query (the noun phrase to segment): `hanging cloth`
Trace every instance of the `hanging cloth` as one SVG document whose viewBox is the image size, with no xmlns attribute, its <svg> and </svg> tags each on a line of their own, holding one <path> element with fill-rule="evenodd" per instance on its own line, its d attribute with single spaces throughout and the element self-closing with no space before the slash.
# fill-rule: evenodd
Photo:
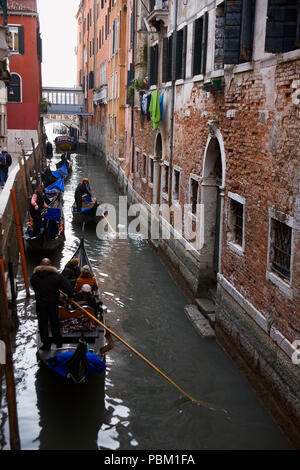
<svg viewBox="0 0 300 470">
<path fill-rule="evenodd" d="M 159 98 L 160 110 L 160 119 L 162 122 L 163 118 L 163 96 L 165 95 L 161 94 Z"/>
<path fill-rule="evenodd" d="M 157 90 L 152 93 L 150 105 L 149 109 L 151 117 L 151 124 L 152 130 L 154 130 L 158 128 L 160 121 L 160 114 L 159 95 Z"/>
</svg>

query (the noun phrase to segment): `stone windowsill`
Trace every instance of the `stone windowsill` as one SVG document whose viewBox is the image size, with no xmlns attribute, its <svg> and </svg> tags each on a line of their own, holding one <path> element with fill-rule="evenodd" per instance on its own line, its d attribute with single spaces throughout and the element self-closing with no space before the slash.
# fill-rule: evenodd
<svg viewBox="0 0 300 470">
<path fill-rule="evenodd" d="M 236 243 L 229 241 L 228 240 L 227 244 L 231 251 L 232 251 L 236 254 L 240 256 L 244 256 L 245 255 L 244 250 L 241 246 Z"/>
<path fill-rule="evenodd" d="M 266 275 L 266 279 L 268 280 L 277 287 L 278 287 L 281 292 L 286 295 L 289 299 L 293 299 L 293 293 L 290 285 L 273 272 L 267 270 Z"/>
</svg>

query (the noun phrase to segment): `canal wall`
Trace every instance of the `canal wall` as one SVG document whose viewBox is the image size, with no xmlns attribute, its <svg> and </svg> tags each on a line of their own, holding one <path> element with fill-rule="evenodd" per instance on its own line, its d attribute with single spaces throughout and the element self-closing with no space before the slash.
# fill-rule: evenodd
<svg viewBox="0 0 300 470">
<path fill-rule="evenodd" d="M 216 315 L 215 324 L 216 340 L 231 357 L 257 393 L 261 401 L 296 448 L 300 448 L 300 367 L 292 362 L 292 356 L 296 351 L 295 347 L 285 338 L 248 302 L 237 292 L 232 291 L 231 285 L 227 286 L 223 276 L 219 274 L 215 310 Z M 213 286 L 209 279 L 207 283 L 201 281 L 201 286 L 198 279 L 205 280 L 205 273 L 201 273 L 201 267 L 199 257 L 196 250 L 187 250 L 184 240 L 150 240 L 153 245 L 159 252 L 168 268 L 194 302 L 196 298 L 207 295 L 208 290 Z M 145 208 L 145 223 L 149 223 L 151 216 L 151 208 L 133 188 L 121 167 L 117 163 L 95 148 L 91 147 L 90 151 L 98 155 L 105 164 L 109 173 L 113 175 L 122 193 L 128 196 L 128 204 L 141 203 Z M 171 236 L 173 231 L 172 226 L 159 217 L 160 226 L 170 230 Z"/>
<path fill-rule="evenodd" d="M 42 157 L 39 146 L 36 146 L 35 151 L 28 151 L 21 160 L 22 170 L 18 164 L 10 171 L 8 179 L 0 195 L 0 256 L 4 259 L 6 275 L 8 271 L 8 264 L 12 262 L 13 272 L 17 272 L 19 261 L 19 249 L 12 202 L 10 193 L 11 189 L 15 190 L 17 204 L 21 226 L 27 217 L 28 197 L 32 195 L 32 191 L 40 177 Z"/>
</svg>

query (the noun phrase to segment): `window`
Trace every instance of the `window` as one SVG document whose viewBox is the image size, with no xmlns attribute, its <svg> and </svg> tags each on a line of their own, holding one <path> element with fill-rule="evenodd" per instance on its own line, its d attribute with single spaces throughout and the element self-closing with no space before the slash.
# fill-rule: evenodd
<svg viewBox="0 0 300 470">
<path fill-rule="evenodd" d="M 89 74 L 89 89 L 93 89 L 94 87 L 94 71 L 90 71 Z"/>
<path fill-rule="evenodd" d="M 154 174 L 154 161 L 153 157 L 150 156 L 149 159 L 149 183 L 153 184 Z"/>
<path fill-rule="evenodd" d="M 18 74 L 12 73 L 11 72 L 11 77 L 10 81 L 8 85 L 8 102 L 21 103 L 22 99 L 22 87 L 21 78 Z"/>
<path fill-rule="evenodd" d="M 142 173 L 142 177 L 145 178 L 147 177 L 147 155 L 145 154 L 143 154 L 143 160 Z"/>
<path fill-rule="evenodd" d="M 184 79 L 185 77 L 186 61 L 186 56 L 187 34 L 187 26 L 184 27 L 184 28 L 178 31 L 177 30 L 176 39 L 176 72 L 175 79 Z"/>
<path fill-rule="evenodd" d="M 269 0 L 268 3 L 265 48 L 266 52 L 279 53 L 287 52 L 296 49 L 300 47 L 300 4 L 298 0 L 291 0 L 281 1 Z"/>
<path fill-rule="evenodd" d="M 284 223 L 280 221 L 275 219 L 271 219 L 271 229 L 270 252 L 270 264 L 271 270 L 284 280 L 290 281 L 291 275 L 291 257 L 292 235 L 292 228 Z"/>
<path fill-rule="evenodd" d="M 229 2 L 225 2 L 225 29 L 224 52 L 224 64 L 237 64 L 253 60 L 252 59 L 253 40 L 255 9 L 256 0 L 233 0 Z"/>
<path fill-rule="evenodd" d="M 163 82 L 167 82 L 172 80 L 172 47 L 173 35 L 163 39 L 163 54 L 162 75 L 162 80 Z"/>
<path fill-rule="evenodd" d="M 168 194 L 169 188 L 169 165 L 165 163 L 164 163 L 163 167 L 162 182 L 162 189 L 164 193 Z"/>
<path fill-rule="evenodd" d="M 139 151 L 136 151 L 135 160 L 135 171 L 138 172 L 139 170 Z"/>
<path fill-rule="evenodd" d="M 228 225 L 228 229 L 227 238 L 230 243 L 237 245 L 240 249 L 244 250 L 244 214 L 245 198 L 236 194 L 228 192 L 229 202 Z"/>
<path fill-rule="evenodd" d="M 24 28 L 23 26 L 19 26 L 9 25 L 8 27 L 10 34 L 9 40 L 8 43 L 11 53 L 15 53 L 24 54 Z"/>
<path fill-rule="evenodd" d="M 199 184 L 198 180 L 193 177 L 191 177 L 190 182 L 190 203 L 192 206 L 192 212 L 193 214 L 197 214 L 198 196 L 199 188 Z"/>
<path fill-rule="evenodd" d="M 194 29 L 193 52 L 193 76 L 201 74 L 205 74 L 206 70 L 207 52 L 208 28 L 208 13 L 205 13 L 205 15 L 197 19 L 194 23 Z"/>
<path fill-rule="evenodd" d="M 180 171 L 176 169 L 174 169 L 173 186 L 173 196 L 174 200 L 179 200 L 180 182 Z"/>
<path fill-rule="evenodd" d="M 150 77 L 149 81 L 150 85 L 157 85 L 158 73 L 158 45 L 156 44 L 150 48 Z"/>
</svg>

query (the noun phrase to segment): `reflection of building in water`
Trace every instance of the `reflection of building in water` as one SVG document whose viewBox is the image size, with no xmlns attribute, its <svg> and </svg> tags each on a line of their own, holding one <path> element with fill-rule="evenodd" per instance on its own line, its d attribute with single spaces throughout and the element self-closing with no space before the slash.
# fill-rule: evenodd
<svg viewBox="0 0 300 470">
<path fill-rule="evenodd" d="M 38 370 L 35 383 L 37 398 L 37 406 L 39 411 L 40 419 L 39 424 L 41 429 L 39 437 L 40 445 L 39 450 L 97 450 L 97 437 L 104 420 L 104 389 L 105 373 L 91 377 L 88 380 L 86 384 L 76 385 L 70 381 L 61 377 L 42 366 Z"/>
</svg>

